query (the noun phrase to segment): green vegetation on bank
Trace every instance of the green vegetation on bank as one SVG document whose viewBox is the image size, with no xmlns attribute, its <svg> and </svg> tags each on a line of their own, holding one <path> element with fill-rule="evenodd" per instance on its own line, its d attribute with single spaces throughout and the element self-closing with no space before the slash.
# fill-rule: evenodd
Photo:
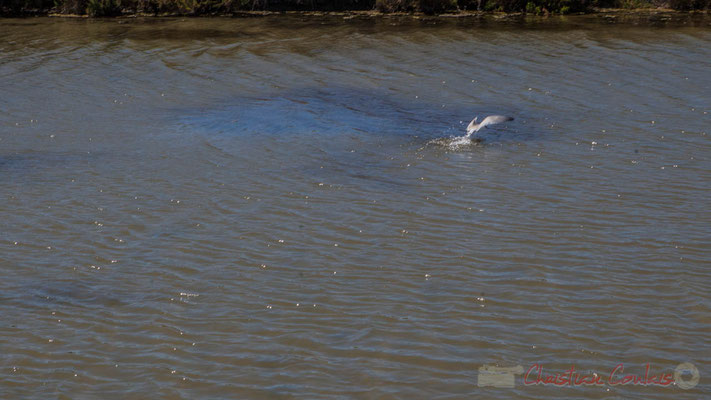
<svg viewBox="0 0 711 400">
<path fill-rule="evenodd" d="M 518 12 L 530 14 L 563 14 L 588 12 L 594 9 L 607 8 L 637 9 L 642 8 L 669 8 L 681 11 L 704 10 L 711 8 L 711 0 L 0 0 L 0 15 L 20 15 L 53 13 L 98 16 L 115 16 L 128 14 L 173 15 L 225 15 L 242 11 L 284 11 L 288 10 L 315 11 L 376 10 L 382 12 L 421 12 L 429 14 L 463 11 L 483 11 Z"/>
</svg>

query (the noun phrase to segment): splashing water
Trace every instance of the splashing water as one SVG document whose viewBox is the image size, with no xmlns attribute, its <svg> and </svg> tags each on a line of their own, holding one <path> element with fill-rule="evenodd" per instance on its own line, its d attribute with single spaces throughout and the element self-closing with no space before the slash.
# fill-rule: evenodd
<svg viewBox="0 0 711 400">
<path fill-rule="evenodd" d="M 448 148 L 446 149 L 456 151 L 469 149 L 475 146 L 478 146 L 482 144 L 484 140 L 479 137 L 473 137 L 470 135 L 465 135 L 463 136 L 452 136 L 444 138 L 437 138 L 429 141 L 428 144 Z"/>
</svg>

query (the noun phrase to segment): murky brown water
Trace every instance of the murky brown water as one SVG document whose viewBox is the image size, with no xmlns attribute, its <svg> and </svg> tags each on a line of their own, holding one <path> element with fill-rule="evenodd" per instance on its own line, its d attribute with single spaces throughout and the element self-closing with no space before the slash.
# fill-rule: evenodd
<svg viewBox="0 0 711 400">
<path fill-rule="evenodd" d="M 583 18 L 522 23 L 452 20 L 433 21 L 278 17 L 255 19 L 67 20 L 46 19 L 0 20 L 0 398 L 344 398 L 500 398 L 654 398 L 699 399 L 711 396 L 711 261 L 709 240 L 711 236 L 711 26 L 705 21 L 671 25 L 600 24 Z M 605 384 L 579 387 L 527 386 L 520 372 L 513 388 L 479 387 L 483 365 L 530 368 L 542 364 L 544 377 L 571 368 L 606 378 L 622 362 L 625 375 L 669 373 L 686 361 L 701 372 L 695 388 Z M 482 144 L 453 146 L 473 115 L 512 114 L 517 120 L 487 131 Z"/>
</svg>

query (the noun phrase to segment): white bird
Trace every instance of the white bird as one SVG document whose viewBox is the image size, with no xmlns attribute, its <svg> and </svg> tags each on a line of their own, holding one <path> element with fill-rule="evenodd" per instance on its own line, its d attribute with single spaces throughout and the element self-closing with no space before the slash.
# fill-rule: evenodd
<svg viewBox="0 0 711 400">
<path fill-rule="evenodd" d="M 513 117 L 497 115 L 491 115 L 486 117 L 479 123 L 477 123 L 478 116 L 471 121 L 467 127 L 467 137 L 471 136 L 474 133 L 487 126 L 501 123 L 514 120 Z"/>
</svg>

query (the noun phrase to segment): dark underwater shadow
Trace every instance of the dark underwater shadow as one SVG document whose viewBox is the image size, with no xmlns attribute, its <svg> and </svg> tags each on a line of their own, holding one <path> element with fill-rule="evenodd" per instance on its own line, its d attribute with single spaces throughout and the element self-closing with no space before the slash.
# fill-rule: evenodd
<svg viewBox="0 0 711 400">
<path fill-rule="evenodd" d="M 182 108 L 172 110 L 176 130 L 169 133 L 205 149 L 209 159 L 227 170 L 251 169 L 259 173 L 247 179 L 277 181 L 289 176 L 295 179 L 298 173 L 304 180 L 371 190 L 409 192 L 419 177 L 415 169 L 407 167 L 428 151 L 475 151 L 494 144 L 504 145 L 513 141 L 535 140 L 535 130 L 529 128 L 536 123 L 519 110 L 500 104 L 478 106 L 474 98 L 467 105 L 441 101 L 426 101 L 389 90 L 356 88 L 344 86 L 330 86 L 275 90 L 258 95 L 225 98 L 218 104 L 197 109 Z M 437 141 L 446 141 L 464 136 L 466 126 L 474 115 L 482 116 L 495 113 L 515 115 L 516 121 L 486 133 L 485 140 L 477 145 L 453 149 L 435 145 Z"/>
<path fill-rule="evenodd" d="M 103 155 L 98 153 L 76 152 L 52 151 L 46 151 L 26 150 L 8 153 L 0 153 L 0 172 L 21 174 L 46 171 L 48 169 L 53 171 L 76 168 L 79 163 L 83 166 Z"/>
<path fill-rule="evenodd" d="M 386 90 L 370 90 L 340 86 L 278 90 L 259 96 L 247 96 L 227 99 L 211 108 L 176 110 L 179 129 L 197 132 L 210 136 L 248 137 L 257 135 L 278 136 L 294 135 L 331 137 L 345 135 L 408 138 L 426 141 L 438 138 L 464 135 L 466 124 L 476 115 L 483 116 L 493 113 L 513 115 L 517 117 L 512 126 L 516 127 L 519 121 L 529 119 L 519 111 L 506 105 L 490 104 L 483 106 L 474 105 L 475 99 L 469 104 L 456 104 L 409 99 Z M 516 136 L 520 141 L 533 137 L 522 131 L 516 131 Z"/>
</svg>

